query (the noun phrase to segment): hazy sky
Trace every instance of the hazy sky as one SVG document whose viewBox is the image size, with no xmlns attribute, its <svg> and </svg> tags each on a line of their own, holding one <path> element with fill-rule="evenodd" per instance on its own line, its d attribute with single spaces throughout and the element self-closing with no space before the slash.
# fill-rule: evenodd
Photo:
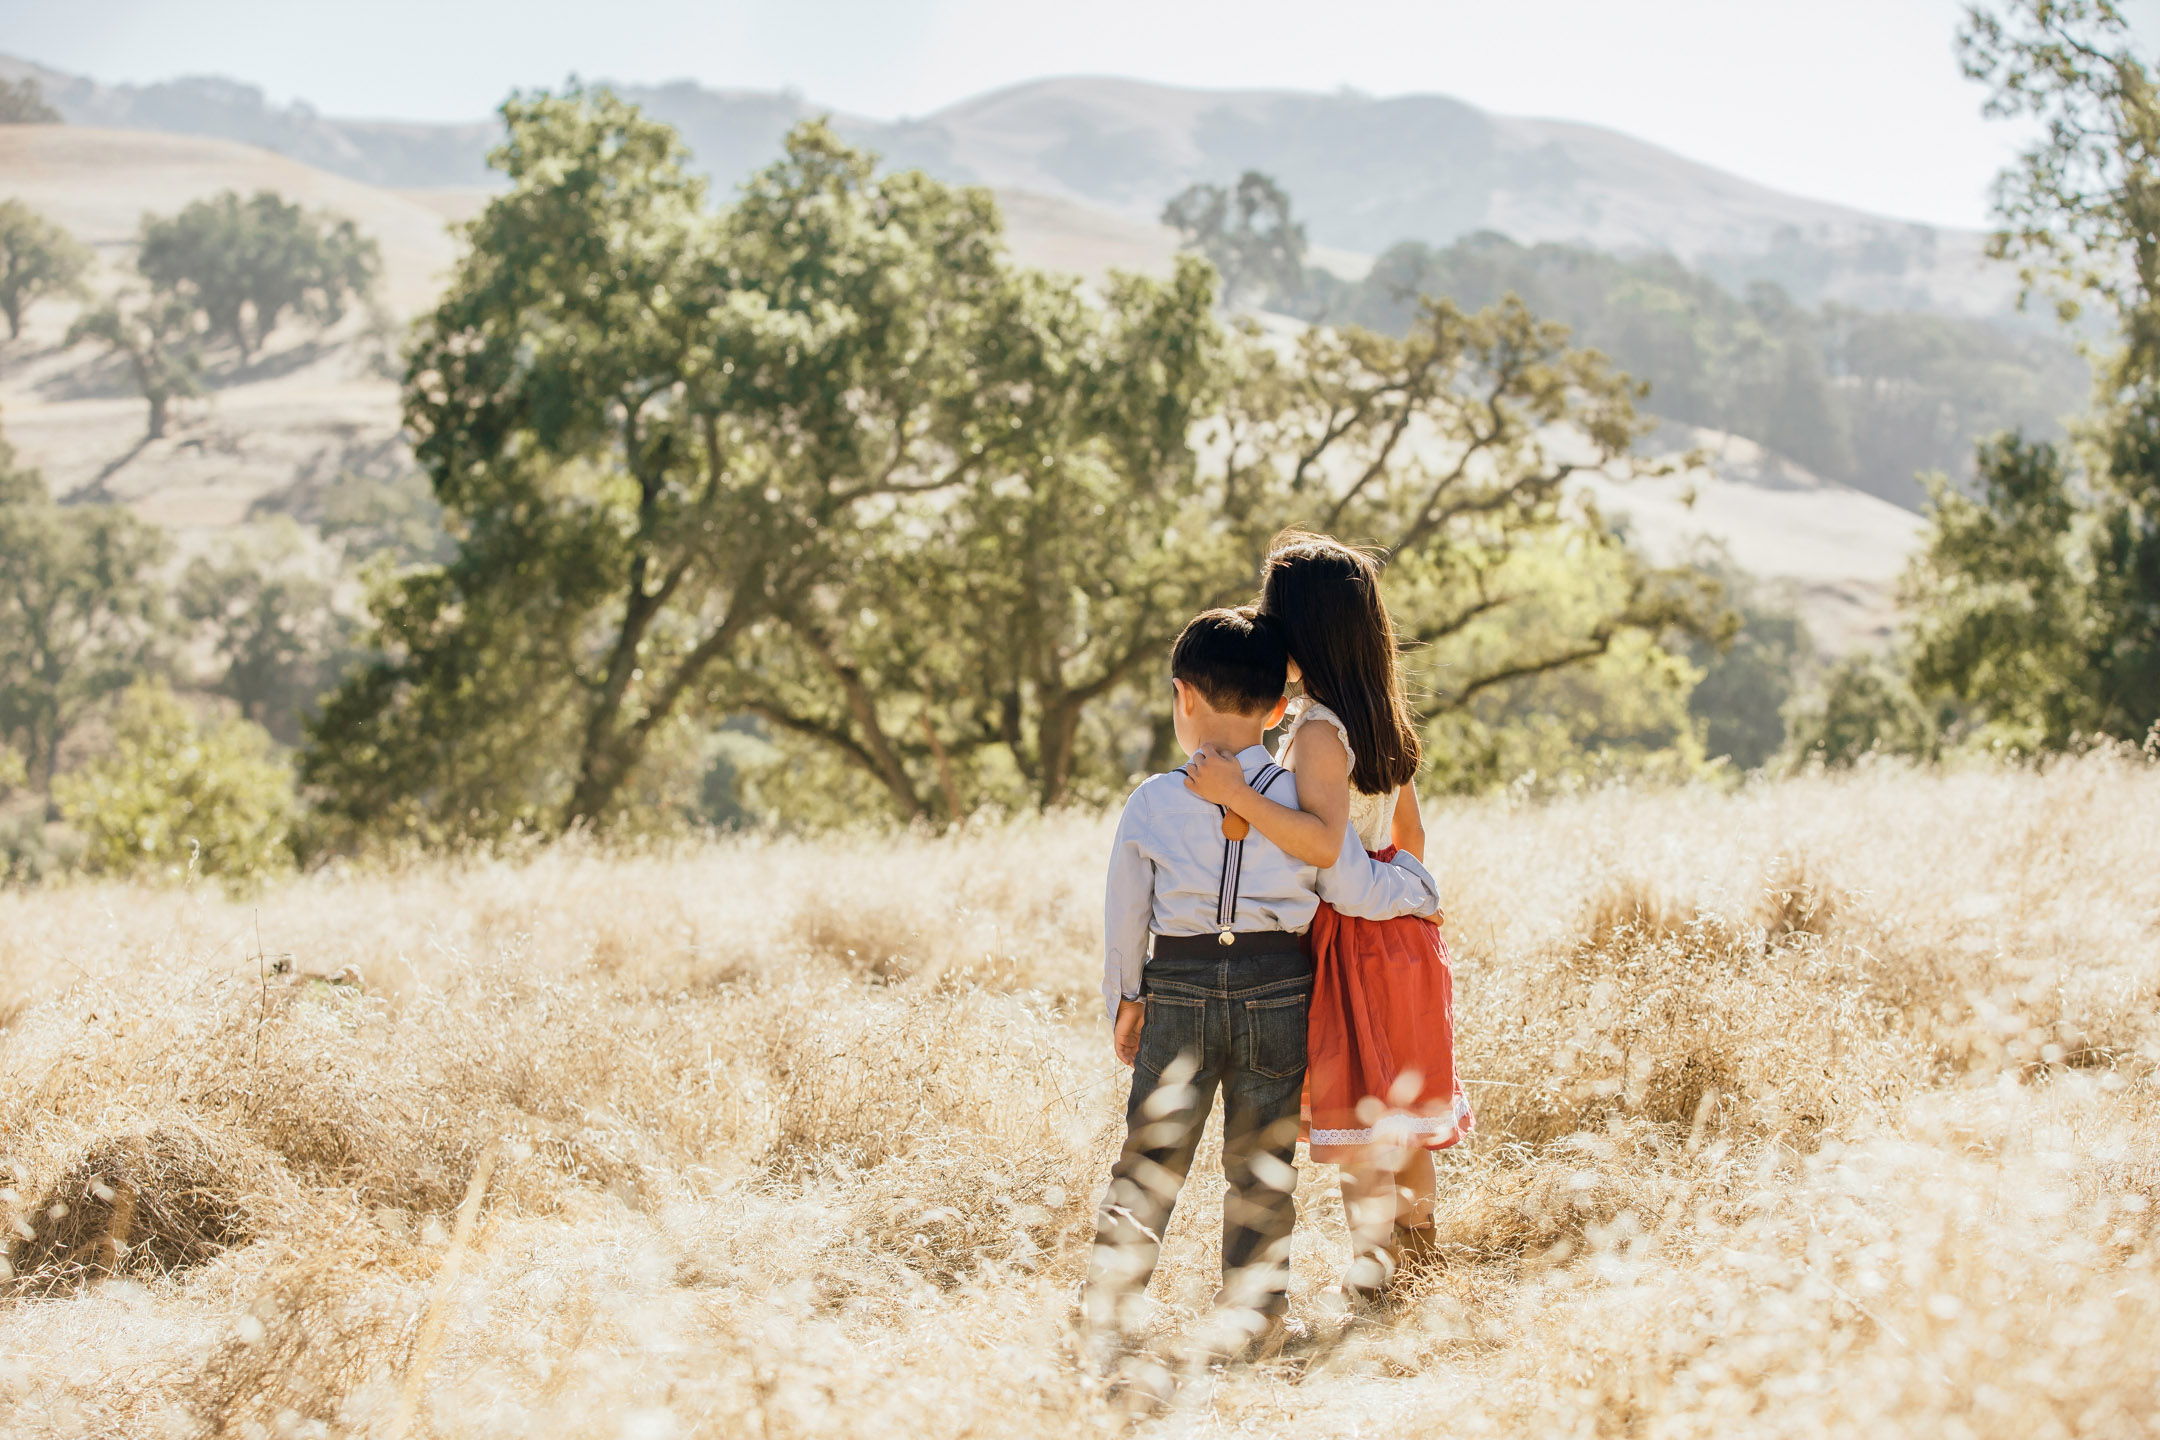
<svg viewBox="0 0 2160 1440">
<path fill-rule="evenodd" d="M 1355 88 L 1376 94 L 1446 92 L 1499 112 L 1582 119 L 1622 130 L 1780 188 L 1942 225 L 1985 224 L 1988 181 L 2015 148 L 2014 132 L 1979 116 L 1980 91 L 1961 77 L 1952 51 L 1958 0 L 1084 0 L 363 0 L 0 0 L 0 50 L 102 80 L 142 82 L 186 74 L 219 73 L 262 86 L 278 101 L 303 98 L 328 114 L 457 120 L 484 115 L 514 86 L 554 83 L 568 73 L 648 83 L 687 77 L 716 87 L 796 88 L 815 102 L 869 116 L 919 115 L 983 90 L 1049 74 L 1107 73 L 1209 87 Z"/>
</svg>

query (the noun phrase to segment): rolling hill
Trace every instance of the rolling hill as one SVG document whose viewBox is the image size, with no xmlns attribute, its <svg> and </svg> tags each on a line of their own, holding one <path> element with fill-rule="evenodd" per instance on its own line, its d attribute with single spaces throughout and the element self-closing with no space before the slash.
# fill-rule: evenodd
<svg viewBox="0 0 2160 1440">
<path fill-rule="evenodd" d="M 2005 312 L 2013 295 L 2009 273 L 1983 259 L 1980 235 L 1935 229 L 1778 192 L 1616 132 L 1585 124 L 1494 115 L 1446 96 L 1195 90 L 1102 76 L 1037 80 L 964 101 L 916 120 L 882 121 L 837 114 L 838 128 L 896 165 L 919 166 L 943 179 L 1041 195 L 1151 223 L 1169 197 L 1194 180 L 1224 181 L 1251 167 L 1273 174 L 1295 198 L 1315 242 L 1366 256 L 1404 239 L 1440 245 L 1483 229 L 1529 243 L 1560 240 L 1618 252 L 1668 251 L 1731 282 L 1774 279 L 1799 299 L 1983 316 Z M 258 89 L 223 79 L 183 79 L 150 86 L 107 86 L 0 55 L 0 77 L 34 77 L 70 123 L 216 136 L 262 146 L 335 173 L 393 188 L 485 185 L 485 156 L 498 131 L 492 122 L 434 125 L 324 117 L 305 105 L 271 107 Z M 724 189 L 773 156 L 790 124 L 827 109 L 794 94 L 719 90 L 680 83 L 616 88 L 678 128 L 715 182 Z"/>
<path fill-rule="evenodd" d="M 1493 115 L 1448 97 L 1192 90 L 1103 77 L 1074 77 L 1018 85 L 867 136 L 894 160 L 963 179 L 1072 198 L 1134 215 L 1155 215 L 1166 198 L 1196 180 L 1220 181 L 1252 168 L 1271 174 L 1293 195 L 1315 241 L 1370 255 L 1406 238 L 1438 244 L 1487 229 L 1524 242 L 1566 241 L 1608 251 L 1668 251 L 1685 260 L 1787 282 L 1800 299 L 1977 313 L 1999 310 L 2008 296 L 2004 277 L 1983 262 L 1979 236 L 1899 222 L 1776 192 L 1618 133 L 1587 125 Z M 1799 274 L 1803 255 L 1822 275 Z"/>
<path fill-rule="evenodd" d="M 331 210 L 354 219 L 382 247 L 385 301 L 397 314 L 415 313 L 430 304 L 456 254 L 441 212 L 415 200 L 250 144 L 199 136 L 70 125 L 0 125 L 0 188 L 66 227 L 110 259 L 122 258 L 133 244 L 143 214 L 174 212 L 190 201 L 225 190 L 274 190 L 309 207 Z"/>
</svg>

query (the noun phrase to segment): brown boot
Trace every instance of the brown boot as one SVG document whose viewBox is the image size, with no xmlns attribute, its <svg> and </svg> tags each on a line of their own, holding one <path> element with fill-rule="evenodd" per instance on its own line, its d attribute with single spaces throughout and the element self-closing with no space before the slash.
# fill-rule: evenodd
<svg viewBox="0 0 2160 1440">
<path fill-rule="evenodd" d="M 1398 1285 L 1416 1273 L 1435 1267 L 1440 1263 L 1441 1255 L 1436 1229 L 1430 1222 L 1417 1226 L 1407 1226 L 1397 1222 L 1393 1229 L 1390 1244 L 1395 1260 L 1394 1282 Z"/>
<path fill-rule="evenodd" d="M 1261 1330 L 1248 1344 L 1245 1354 L 1248 1362 L 1267 1363 L 1280 1359 L 1290 1331 L 1286 1317 L 1280 1314 L 1271 1314 L 1266 1317 Z"/>
<path fill-rule="evenodd" d="M 1392 1237 L 1387 1243 L 1358 1247 L 1352 1264 L 1340 1282 L 1341 1289 L 1352 1310 L 1358 1312 L 1371 1312 L 1385 1309 L 1400 1271 L 1400 1259 Z"/>
<path fill-rule="evenodd" d="M 1435 1229 L 1431 1225 L 1409 1226 L 1396 1222 L 1387 1242 L 1362 1251 L 1342 1280 L 1342 1290 L 1354 1309 L 1372 1311 L 1384 1309 L 1399 1295 L 1414 1276 L 1438 1264 L 1440 1250 Z"/>
</svg>

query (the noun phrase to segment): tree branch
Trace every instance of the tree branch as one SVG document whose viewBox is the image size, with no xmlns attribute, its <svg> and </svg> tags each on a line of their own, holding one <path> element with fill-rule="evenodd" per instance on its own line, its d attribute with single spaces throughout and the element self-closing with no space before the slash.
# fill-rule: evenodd
<svg viewBox="0 0 2160 1440">
<path fill-rule="evenodd" d="M 1477 678 L 1453 693 L 1452 699 L 1425 712 L 1425 719 L 1460 708 L 1476 695 L 1487 689 L 1516 680 L 1547 673 L 1608 654 L 1616 632 L 1613 627 L 1601 627 L 1591 640 L 1573 650 L 1538 660 L 1517 663 Z"/>
<path fill-rule="evenodd" d="M 792 732 L 831 746 L 847 755 L 865 770 L 876 773 L 875 760 L 846 730 L 821 723 L 788 711 L 769 699 L 747 699 L 737 703 L 743 712 L 755 715 Z"/>
<path fill-rule="evenodd" d="M 901 804 L 911 818 L 922 816 L 926 809 L 891 740 L 882 729 L 875 704 L 859 668 L 840 659 L 829 638 L 816 623 L 795 611 L 782 614 L 782 622 L 801 640 L 841 688 L 852 721 L 862 737 L 857 750 L 869 757 L 871 770 Z"/>
<path fill-rule="evenodd" d="M 1359 476 L 1336 501 L 1329 511 L 1323 528 L 1332 531 L 1348 508 L 1376 477 L 1384 472 L 1416 413 L 1416 406 L 1406 402 L 1402 405 L 1380 448 Z"/>
<path fill-rule="evenodd" d="M 1436 624 L 1423 627 L 1416 631 L 1413 638 L 1420 644 L 1430 645 L 1458 633 L 1480 617 L 1523 597 L 1513 594 L 1485 597 Z"/>
<path fill-rule="evenodd" d="M 858 500 L 880 495 L 915 495 L 932 493 L 949 488 L 963 481 L 980 464 L 980 457 L 969 455 L 961 458 L 945 474 L 918 482 L 898 482 L 888 478 L 899 469 L 897 463 L 877 479 L 866 481 L 851 488 L 832 490 L 827 497 L 827 513 L 835 512 Z"/>
</svg>

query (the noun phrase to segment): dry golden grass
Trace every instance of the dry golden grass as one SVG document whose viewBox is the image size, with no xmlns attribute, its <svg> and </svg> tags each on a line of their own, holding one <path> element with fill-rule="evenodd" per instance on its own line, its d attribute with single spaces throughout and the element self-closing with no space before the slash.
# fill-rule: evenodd
<svg viewBox="0 0 2160 1440">
<path fill-rule="evenodd" d="M 242 903 L 199 891 L 81 885 L 0 897 L 0 1156 L 11 1166 L 12 1276 L 0 1301 L 0 1429 L 11 1435 L 389 1435 L 417 1348 L 425 1382 L 411 1433 L 443 1436 L 1032 1435 L 1139 1426 L 1146 1433 L 2137 1436 L 2160 1429 L 2160 1023 L 2160 767 L 2100 754 L 2045 769 L 1929 775 L 1888 768 L 1718 792 L 1603 793 L 1540 805 L 1439 807 L 1431 847 L 1448 896 L 1477 1139 L 1442 1163 L 1443 1254 L 1392 1319 L 1345 1328 L 1326 1291 L 1347 1254 L 1330 1171 L 1306 1168 L 1293 1310 L 1309 1334 L 1280 1364 L 1219 1369 L 1191 1362 L 1167 1414 L 1121 1420 L 1067 1327 L 1093 1206 L 1115 1141 L 1123 1087 L 1094 1000 L 1103 822 L 1075 817 L 932 840 L 753 841 L 629 858 L 563 848 L 528 859 L 306 878 Z M 1165 1354 L 1203 1324 L 1221 1203 L 1211 1148 L 1178 1216 L 1155 1291 Z M 498 1161 L 458 1280 L 438 1297 L 456 1207 L 490 1149 Z M 303 977 L 359 967 L 362 989 L 274 973 L 281 958 Z M 415 1344 L 440 1297 L 440 1349 Z"/>
</svg>

